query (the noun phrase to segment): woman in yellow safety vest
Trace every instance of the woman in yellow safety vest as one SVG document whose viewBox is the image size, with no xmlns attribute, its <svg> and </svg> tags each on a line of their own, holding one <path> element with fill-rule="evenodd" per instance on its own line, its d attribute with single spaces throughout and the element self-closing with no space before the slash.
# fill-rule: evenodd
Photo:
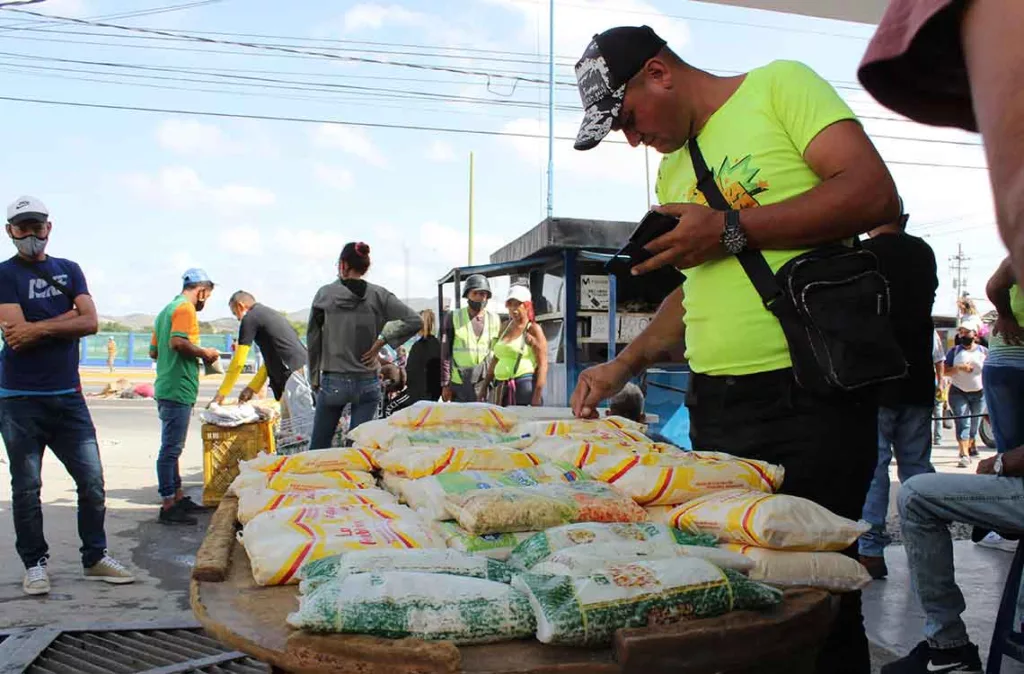
<svg viewBox="0 0 1024 674">
<path fill-rule="evenodd" d="M 536 322 L 530 290 L 523 285 L 514 285 L 510 288 L 506 304 L 509 315 L 509 324 L 494 347 L 494 354 L 486 380 L 488 389 L 492 381 L 496 382 L 491 397 L 492 402 L 505 406 L 542 406 L 542 397 L 547 375 L 547 342 L 542 330 Z"/>
</svg>

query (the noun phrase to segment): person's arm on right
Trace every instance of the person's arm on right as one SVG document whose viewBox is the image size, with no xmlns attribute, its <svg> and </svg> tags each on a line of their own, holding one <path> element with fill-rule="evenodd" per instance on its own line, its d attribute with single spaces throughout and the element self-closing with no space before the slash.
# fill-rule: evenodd
<svg viewBox="0 0 1024 674">
<path fill-rule="evenodd" d="M 1010 290 L 1016 282 L 1010 258 L 1005 258 L 986 284 L 986 293 L 989 299 L 993 304 L 997 312 L 997 318 L 992 327 L 992 333 L 1000 335 L 1008 344 L 1015 345 L 1024 344 L 1024 329 L 1018 322 L 1012 310 L 1010 298 Z"/>
<path fill-rule="evenodd" d="M 612 361 L 586 369 L 581 373 L 570 402 L 574 415 L 584 418 L 596 418 L 599 403 L 617 393 L 631 378 L 675 351 L 684 340 L 685 332 L 682 286 L 671 293 L 661 304 L 655 316 L 645 330 L 635 339 Z"/>
</svg>

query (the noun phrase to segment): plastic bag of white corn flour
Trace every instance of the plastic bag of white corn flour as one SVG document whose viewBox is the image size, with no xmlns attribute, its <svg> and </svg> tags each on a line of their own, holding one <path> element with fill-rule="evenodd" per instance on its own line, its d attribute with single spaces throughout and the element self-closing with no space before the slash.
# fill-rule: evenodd
<svg viewBox="0 0 1024 674">
<path fill-rule="evenodd" d="M 520 429 L 536 437 L 552 437 L 591 436 L 597 437 L 604 433 L 614 434 L 620 431 L 636 432 L 642 434 L 646 432 L 647 428 L 646 424 L 633 421 L 620 416 L 609 416 L 598 419 L 566 419 L 543 421 L 530 421 L 522 423 Z"/>
<path fill-rule="evenodd" d="M 814 587 L 840 593 L 860 590 L 873 580 L 865 567 L 856 560 L 838 552 L 807 552 L 772 550 L 737 544 L 722 544 L 721 549 L 741 554 L 753 561 L 755 566 L 747 575 L 752 579 L 783 587 Z"/>
<path fill-rule="evenodd" d="M 668 544 L 653 542 L 588 544 L 564 549 L 553 553 L 543 561 L 536 564 L 529 571 L 536 574 L 580 576 L 588 574 L 613 564 L 665 559 L 677 557 L 694 557 L 706 560 L 721 568 L 746 574 L 757 565 L 753 560 L 739 553 L 716 547 Z"/>
<path fill-rule="evenodd" d="M 391 426 L 411 430 L 439 429 L 460 430 L 479 430 L 489 432 L 510 433 L 519 423 L 519 418 L 512 409 L 485 403 L 452 403 L 421 401 L 388 417 L 388 422 Z"/>
<path fill-rule="evenodd" d="M 371 451 L 357 448 L 331 448 L 327 449 L 312 450 L 284 456 L 262 453 L 253 459 L 239 462 L 240 471 L 256 470 L 266 473 L 292 473 L 301 474 L 320 473 L 330 471 L 358 471 L 371 472 L 379 467 L 374 459 Z"/>
<path fill-rule="evenodd" d="M 261 471 L 245 471 L 239 473 L 228 488 L 228 492 L 237 495 L 243 489 L 261 488 L 284 492 L 326 489 L 364 489 L 376 487 L 376 482 L 371 474 L 363 471 L 330 471 L 319 473 L 265 473 Z"/>
<path fill-rule="evenodd" d="M 454 522 L 434 522 L 435 530 L 445 541 L 448 548 L 501 561 L 505 561 L 513 550 L 522 542 L 533 536 L 537 532 L 521 532 L 475 535 L 467 532 Z"/>
<path fill-rule="evenodd" d="M 523 487 L 502 487 L 487 489 L 477 489 L 463 493 L 449 495 L 446 500 L 448 510 L 462 528 L 471 533 L 480 534 L 542 530 L 564 524 L 582 522 L 641 522 L 647 520 L 647 513 L 628 496 L 609 485 L 594 481 L 546 484 Z"/>
<path fill-rule="evenodd" d="M 533 441 L 528 451 L 552 461 L 564 461 L 582 469 L 599 459 L 610 456 L 620 458 L 627 458 L 637 454 L 661 453 L 682 451 L 671 445 L 659 443 L 650 444 L 624 440 L 580 439 L 557 437 L 543 437 Z"/>
<path fill-rule="evenodd" d="M 677 507 L 670 515 L 671 526 L 693 533 L 710 533 L 724 543 L 738 543 L 773 549 L 803 551 L 841 551 L 853 544 L 870 526 L 864 522 L 857 522 L 844 518 L 809 500 L 789 495 L 769 494 L 744 490 L 728 490 L 699 497 Z"/>
<path fill-rule="evenodd" d="M 515 568 L 529 569 L 558 551 L 585 545 L 631 545 L 639 543 L 655 545 L 662 549 L 683 545 L 714 546 L 716 542 L 714 536 L 689 534 L 663 524 L 649 522 L 631 523 L 599 523 L 588 522 L 554 527 L 538 533 L 520 544 L 510 555 L 508 561 Z"/>
<path fill-rule="evenodd" d="M 358 574 L 324 584 L 308 594 L 299 597 L 299 609 L 287 617 L 290 626 L 312 632 L 352 633 L 396 639 L 410 637 L 428 640 L 445 640 L 460 645 L 480 644 L 527 638 L 535 631 L 535 619 L 529 602 L 525 596 L 505 584 L 477 578 L 408 572 Z"/>
<path fill-rule="evenodd" d="M 242 489 L 238 494 L 238 520 L 244 525 L 260 513 L 283 508 L 325 505 L 330 506 L 362 505 L 390 507 L 398 505 L 397 500 L 392 494 L 380 489 L 363 489 L 343 490 L 333 489 L 287 492 L 279 492 L 263 488 Z"/>
<path fill-rule="evenodd" d="M 254 580 L 259 585 L 284 585 L 298 582 L 297 571 L 307 562 L 333 555 L 357 550 L 394 548 L 406 550 L 420 548 L 445 548 L 444 541 L 418 517 L 402 506 L 379 508 L 356 506 L 345 508 L 289 508 L 262 513 L 251 520 L 238 536 L 248 555 Z"/>
<path fill-rule="evenodd" d="M 450 549 L 418 549 L 412 550 L 385 549 L 354 551 L 308 562 L 299 570 L 300 592 L 307 593 L 327 582 L 358 573 L 390 572 L 395 571 L 433 573 L 479 578 L 509 584 L 512 572 L 510 567 L 503 562 Z"/>
<path fill-rule="evenodd" d="M 503 446 L 523 448 L 533 442 L 531 437 L 516 432 L 486 431 L 474 429 L 440 428 L 408 429 L 390 425 L 387 419 L 366 422 L 349 432 L 348 436 L 357 446 L 375 450 L 387 450 L 404 447 L 425 446 L 464 447 L 495 446 Z"/>
<path fill-rule="evenodd" d="M 782 590 L 751 580 L 741 574 L 718 567 L 704 559 L 683 557 L 669 559 L 613 564 L 583 576 L 546 575 L 529 572 L 513 577 L 513 587 L 528 595 L 537 620 L 536 638 L 543 643 L 597 646 L 609 644 L 617 629 L 677 623 L 686 620 L 714 617 L 735 610 L 768 608 L 782 601 Z"/>
<path fill-rule="evenodd" d="M 406 478 L 420 478 L 443 473 L 461 472 L 470 470 L 493 471 L 503 471 L 534 467 L 541 464 L 545 460 L 530 452 L 506 447 L 478 447 L 470 448 L 421 446 L 423 447 L 395 448 L 387 452 L 381 452 L 377 458 L 381 469 L 387 473 Z"/>
<path fill-rule="evenodd" d="M 566 483 L 587 480 L 583 472 L 567 464 L 552 462 L 529 468 L 498 472 L 488 471 L 466 471 L 454 473 L 444 473 L 433 476 L 397 482 L 385 472 L 385 485 L 393 485 L 399 489 L 401 500 L 428 519 L 440 521 L 452 519 L 447 509 L 446 498 L 450 495 L 455 495 L 474 490 L 516 486 L 530 486 L 549 483 Z"/>
<path fill-rule="evenodd" d="M 733 457 L 728 455 L 678 451 L 667 453 L 609 455 L 596 459 L 581 468 L 593 479 L 609 483 L 630 496 L 640 505 L 671 505 L 683 503 L 705 494 L 727 489 L 744 489 L 772 493 L 781 486 L 784 474 L 783 467 L 764 462 Z"/>
</svg>

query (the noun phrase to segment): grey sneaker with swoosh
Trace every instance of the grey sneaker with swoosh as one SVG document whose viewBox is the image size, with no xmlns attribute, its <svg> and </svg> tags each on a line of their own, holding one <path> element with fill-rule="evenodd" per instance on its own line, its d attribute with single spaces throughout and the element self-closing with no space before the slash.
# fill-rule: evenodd
<svg viewBox="0 0 1024 674">
<path fill-rule="evenodd" d="M 969 643 L 963 646 L 951 649 L 937 649 L 930 647 L 926 641 L 921 641 L 906 657 L 883 666 L 880 670 L 881 674 L 983 674 L 983 669 L 976 645 Z"/>
</svg>

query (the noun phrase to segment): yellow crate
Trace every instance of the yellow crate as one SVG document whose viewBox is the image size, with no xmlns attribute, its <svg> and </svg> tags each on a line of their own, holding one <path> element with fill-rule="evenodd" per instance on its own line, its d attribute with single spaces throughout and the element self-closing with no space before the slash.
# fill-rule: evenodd
<svg viewBox="0 0 1024 674">
<path fill-rule="evenodd" d="M 225 428 L 210 424 L 202 424 L 204 474 L 203 503 L 207 506 L 216 506 L 225 494 L 227 489 L 238 474 L 240 461 L 255 458 L 260 452 L 276 453 L 274 434 L 272 422 L 256 422 L 233 428 Z"/>
</svg>

